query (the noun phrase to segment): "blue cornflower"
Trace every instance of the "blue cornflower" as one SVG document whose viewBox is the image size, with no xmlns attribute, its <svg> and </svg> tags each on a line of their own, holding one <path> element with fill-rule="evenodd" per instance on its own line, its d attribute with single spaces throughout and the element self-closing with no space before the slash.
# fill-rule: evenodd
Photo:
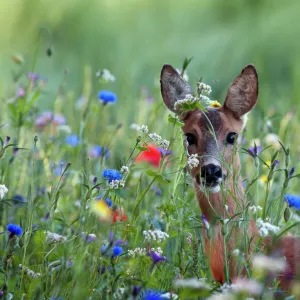
<svg viewBox="0 0 300 300">
<path fill-rule="evenodd" d="M 14 235 L 21 236 L 23 232 L 22 228 L 18 225 L 14 224 L 8 224 L 7 227 L 7 229 L 10 233 L 10 237 L 13 237 Z"/>
<path fill-rule="evenodd" d="M 116 94 L 110 91 L 106 90 L 101 90 L 98 94 L 98 96 L 99 100 L 105 104 L 111 103 L 115 103 L 117 102 L 117 98 Z"/>
<path fill-rule="evenodd" d="M 12 199 L 15 204 L 22 204 L 27 202 L 26 198 L 19 194 L 15 194 L 17 195 L 14 195 Z"/>
<path fill-rule="evenodd" d="M 103 171 L 103 175 L 105 179 L 109 182 L 112 182 L 114 180 L 121 180 L 123 176 L 119 171 L 111 169 L 107 169 Z"/>
<path fill-rule="evenodd" d="M 70 135 L 65 138 L 65 143 L 71 146 L 76 147 L 79 145 L 80 141 L 79 142 L 79 138 L 78 136 L 73 134 L 74 135 Z"/>
<path fill-rule="evenodd" d="M 154 290 L 146 290 L 143 294 L 143 298 L 141 299 L 146 300 L 160 300 L 164 298 L 162 298 L 160 293 Z"/>
<path fill-rule="evenodd" d="M 107 243 L 106 245 L 103 245 L 100 249 L 100 253 L 103 254 L 105 253 L 108 247 Z"/>
<path fill-rule="evenodd" d="M 290 207 L 295 207 L 296 210 L 299 210 L 300 208 L 300 196 L 293 195 L 289 194 L 286 194 L 284 197 L 284 201 L 286 201 Z"/>
<path fill-rule="evenodd" d="M 113 252 L 112 257 L 114 258 L 121 255 L 123 252 L 123 250 L 121 246 L 114 246 L 113 248 Z"/>
<path fill-rule="evenodd" d="M 109 208 L 112 207 L 113 202 L 112 201 L 110 198 L 106 198 L 105 201 Z"/>
</svg>

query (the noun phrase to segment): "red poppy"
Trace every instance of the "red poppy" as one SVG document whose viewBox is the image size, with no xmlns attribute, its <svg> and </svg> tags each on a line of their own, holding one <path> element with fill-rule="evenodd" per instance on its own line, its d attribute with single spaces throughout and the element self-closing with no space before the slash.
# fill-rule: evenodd
<svg viewBox="0 0 300 300">
<path fill-rule="evenodd" d="M 149 163 L 156 167 L 159 167 L 161 158 L 161 153 L 155 146 L 151 145 L 147 145 L 147 150 L 144 151 L 139 154 L 136 159 L 136 162 L 142 162 L 144 161 Z"/>
<path fill-rule="evenodd" d="M 125 214 L 123 209 L 121 208 L 122 209 L 117 209 L 117 210 L 112 212 L 112 221 L 113 223 L 127 221 L 128 218 L 127 217 Z"/>
</svg>

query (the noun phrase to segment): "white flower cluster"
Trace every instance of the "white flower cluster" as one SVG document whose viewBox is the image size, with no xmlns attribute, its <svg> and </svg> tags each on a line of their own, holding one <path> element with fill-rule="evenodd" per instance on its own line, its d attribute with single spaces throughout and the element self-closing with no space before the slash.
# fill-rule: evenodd
<svg viewBox="0 0 300 300">
<path fill-rule="evenodd" d="M 252 263 L 254 269 L 262 270 L 274 273 L 279 273 L 284 271 L 286 267 L 286 262 L 284 259 L 280 258 L 275 258 L 269 257 L 261 254 L 259 255 L 254 256 Z"/>
<path fill-rule="evenodd" d="M 144 235 L 146 241 L 154 241 L 161 242 L 170 237 L 169 236 L 167 233 L 166 233 L 160 230 L 147 230 L 143 231 L 143 235 Z"/>
<path fill-rule="evenodd" d="M 257 219 L 256 223 L 259 230 L 259 235 L 263 237 L 265 237 L 271 233 L 276 234 L 278 234 L 280 230 L 280 227 L 273 225 L 272 224 L 268 222 L 264 222 L 260 217 L 259 219 Z"/>
<path fill-rule="evenodd" d="M 255 214 L 259 211 L 262 211 L 262 207 L 261 206 L 257 206 L 253 205 L 254 206 L 250 206 L 249 209 L 253 214 Z"/>
<path fill-rule="evenodd" d="M 32 278 L 38 278 L 42 275 L 40 273 L 36 273 L 27 267 L 26 267 L 21 264 L 19 264 L 20 269 L 23 270 L 24 274 L 25 274 Z"/>
<path fill-rule="evenodd" d="M 49 231 L 47 231 L 45 232 L 46 236 L 46 243 L 50 245 L 54 244 L 61 243 L 67 240 L 68 239 L 64 236 L 60 235 L 56 233 L 53 233 Z"/>
<path fill-rule="evenodd" d="M 190 94 L 187 94 L 184 99 L 180 100 L 177 100 L 174 105 L 174 109 L 176 110 L 180 110 L 185 104 L 191 105 L 194 104 L 194 103 L 199 101 L 199 99 Z"/>
<path fill-rule="evenodd" d="M 204 95 L 199 95 L 199 99 L 200 101 L 205 103 L 205 105 L 210 105 L 211 102 L 210 98 Z"/>
<path fill-rule="evenodd" d="M 181 288 L 198 289 L 209 290 L 210 288 L 210 287 L 206 282 L 206 278 L 200 278 L 202 279 L 194 278 L 190 278 L 188 279 L 177 279 L 173 281 L 173 287 L 176 288 Z"/>
<path fill-rule="evenodd" d="M 179 299 L 178 295 L 177 295 L 172 292 L 168 292 L 163 294 L 162 294 L 159 296 L 161 300 L 162 299 L 170 299 L 175 300 Z"/>
<path fill-rule="evenodd" d="M 189 76 L 188 76 L 186 71 L 185 70 L 182 76 L 182 78 L 186 81 L 190 80 L 189 79 Z M 179 69 L 176 69 L 177 73 L 181 76 L 181 72 L 183 72 Z"/>
<path fill-rule="evenodd" d="M 123 180 L 111 180 L 113 181 L 109 182 L 109 188 L 112 189 L 116 189 L 123 188 L 125 185 L 125 181 Z"/>
<path fill-rule="evenodd" d="M 106 81 L 107 82 L 114 82 L 116 80 L 115 76 L 111 74 L 111 73 L 108 69 L 105 69 L 101 70 L 97 72 L 96 73 L 96 77 L 100 78 Z"/>
<path fill-rule="evenodd" d="M 130 129 L 138 131 L 141 129 L 141 126 L 135 123 L 133 123 L 130 125 Z"/>
<path fill-rule="evenodd" d="M 165 149 L 168 149 L 170 145 L 170 142 L 167 140 L 165 139 L 160 142 L 160 146 Z"/>
<path fill-rule="evenodd" d="M 128 174 L 129 172 L 129 168 L 126 166 L 122 166 L 120 170 L 120 173 L 124 174 Z"/>
<path fill-rule="evenodd" d="M 212 90 L 210 85 L 209 87 L 209 85 L 202 82 L 199 82 L 198 85 L 198 90 L 199 90 L 201 94 L 208 95 L 211 93 Z"/>
<path fill-rule="evenodd" d="M 4 185 L 0 185 L 0 199 L 4 199 L 3 198 L 8 191 L 7 187 Z"/>
<path fill-rule="evenodd" d="M 146 248 L 139 248 L 139 247 L 132 250 L 128 250 L 128 255 L 134 258 L 134 257 L 139 256 L 144 256 L 149 252 L 154 252 L 161 256 L 163 253 L 162 249 L 160 247 L 148 249 Z"/>
<path fill-rule="evenodd" d="M 117 289 L 113 295 L 113 299 L 120 299 L 120 300 L 124 299 L 125 288 L 123 287 L 121 287 Z"/>
<path fill-rule="evenodd" d="M 151 133 L 148 135 L 151 140 L 154 141 L 158 142 L 161 141 L 162 137 L 161 139 L 161 136 L 155 133 Z"/>
<path fill-rule="evenodd" d="M 194 168 L 198 166 L 200 162 L 199 161 L 197 157 L 199 155 L 195 154 L 193 154 L 189 156 L 187 162 L 187 163 L 190 168 Z"/>
<path fill-rule="evenodd" d="M 142 125 L 139 130 L 140 130 L 144 133 L 148 133 L 148 126 L 144 125 Z"/>
<path fill-rule="evenodd" d="M 240 250 L 239 249 L 235 249 L 232 251 L 232 255 L 236 257 L 240 255 Z"/>
</svg>

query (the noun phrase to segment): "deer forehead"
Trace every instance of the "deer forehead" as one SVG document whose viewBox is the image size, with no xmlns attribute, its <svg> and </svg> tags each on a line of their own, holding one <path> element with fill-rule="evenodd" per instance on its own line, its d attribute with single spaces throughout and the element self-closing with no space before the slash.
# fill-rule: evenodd
<svg viewBox="0 0 300 300">
<path fill-rule="evenodd" d="M 199 110 L 197 111 L 192 111 L 186 114 L 185 118 L 183 119 L 184 125 L 182 129 L 184 133 L 191 133 L 196 134 L 197 137 L 202 137 L 207 139 L 209 135 L 212 139 L 212 132 L 214 132 L 215 136 L 219 139 L 225 138 L 225 135 L 230 132 L 240 133 L 244 125 L 243 119 L 238 119 L 234 117 L 231 113 L 227 111 L 223 108 L 216 109 L 218 108 L 209 109 L 205 112 Z"/>
</svg>

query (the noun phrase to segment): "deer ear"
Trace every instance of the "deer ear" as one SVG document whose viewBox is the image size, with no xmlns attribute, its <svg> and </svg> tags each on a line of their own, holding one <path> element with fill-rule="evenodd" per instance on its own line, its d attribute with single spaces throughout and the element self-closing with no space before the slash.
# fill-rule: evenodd
<svg viewBox="0 0 300 300">
<path fill-rule="evenodd" d="M 233 112 L 235 116 L 240 117 L 244 115 L 250 111 L 256 104 L 258 95 L 258 78 L 256 70 L 253 65 L 247 65 L 242 71 L 239 76 L 235 79 L 229 88 L 228 91 L 224 106 L 226 108 Z"/>
<path fill-rule="evenodd" d="M 174 109 L 174 105 L 177 100 L 181 100 L 185 98 L 187 94 L 192 94 L 192 90 L 189 84 L 184 80 L 182 78 L 174 68 L 170 65 L 164 65 L 161 72 L 161 77 L 160 81 L 161 85 L 161 92 L 164 102 L 168 109 L 179 114 L 179 112 Z"/>
</svg>

